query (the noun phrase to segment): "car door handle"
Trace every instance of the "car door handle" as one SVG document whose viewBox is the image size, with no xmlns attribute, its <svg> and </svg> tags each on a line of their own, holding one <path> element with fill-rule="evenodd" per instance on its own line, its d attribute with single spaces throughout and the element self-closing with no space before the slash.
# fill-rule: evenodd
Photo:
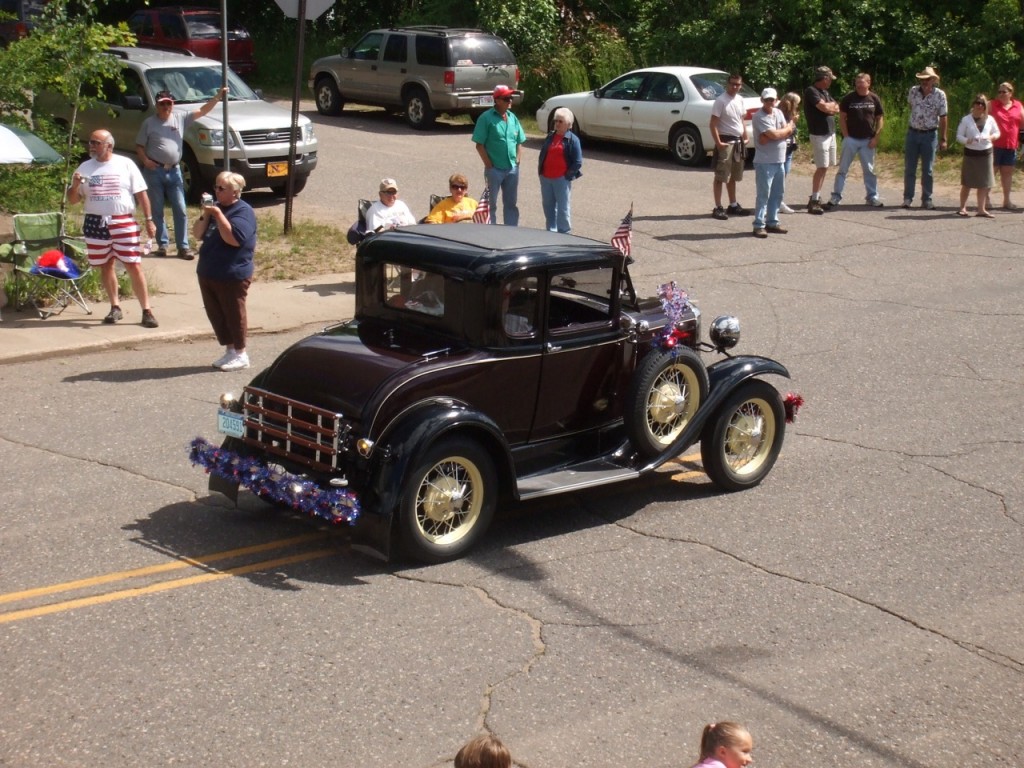
<svg viewBox="0 0 1024 768">
<path fill-rule="evenodd" d="M 631 107 L 627 106 L 623 106 L 621 109 L 624 111 L 629 111 Z"/>
<path fill-rule="evenodd" d="M 545 346 L 546 351 L 550 353 L 553 352 L 557 352 L 562 349 L 561 345 L 555 345 L 549 342 Z"/>
</svg>

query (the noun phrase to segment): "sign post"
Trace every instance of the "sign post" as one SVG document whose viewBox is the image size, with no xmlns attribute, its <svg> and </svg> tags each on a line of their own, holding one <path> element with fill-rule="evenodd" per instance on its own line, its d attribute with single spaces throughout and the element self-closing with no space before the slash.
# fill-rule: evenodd
<svg viewBox="0 0 1024 768">
<path fill-rule="evenodd" d="M 288 174 L 286 182 L 286 197 L 284 221 L 284 233 L 290 233 L 292 226 L 292 207 L 294 192 L 294 173 L 298 127 L 299 106 L 303 76 L 304 41 L 305 25 L 308 13 L 315 20 L 334 4 L 335 0 L 274 0 L 286 16 L 298 19 L 298 32 L 291 120 L 291 127 L 289 147 Z"/>
</svg>

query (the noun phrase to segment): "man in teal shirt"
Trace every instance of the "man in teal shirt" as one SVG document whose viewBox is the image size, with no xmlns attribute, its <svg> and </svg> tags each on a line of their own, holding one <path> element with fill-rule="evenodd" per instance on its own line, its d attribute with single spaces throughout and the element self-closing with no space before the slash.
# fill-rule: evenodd
<svg viewBox="0 0 1024 768">
<path fill-rule="evenodd" d="M 494 106 L 478 118 L 472 137 L 484 165 L 485 177 L 490 199 L 490 224 L 496 224 L 497 198 L 500 190 L 502 197 L 503 224 L 511 226 L 518 226 L 519 214 L 517 205 L 519 172 L 522 145 L 527 139 L 519 121 L 510 109 L 514 91 L 506 85 L 497 85 L 493 92 Z"/>
</svg>

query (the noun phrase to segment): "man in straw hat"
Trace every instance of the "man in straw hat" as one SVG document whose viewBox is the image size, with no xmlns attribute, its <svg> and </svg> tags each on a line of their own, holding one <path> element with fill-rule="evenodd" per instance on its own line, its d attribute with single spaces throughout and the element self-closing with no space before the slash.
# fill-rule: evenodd
<svg viewBox="0 0 1024 768">
<path fill-rule="evenodd" d="M 910 115 L 904 150 L 905 160 L 903 208 L 910 208 L 913 202 L 916 180 L 916 172 L 919 158 L 922 166 L 921 191 L 921 207 L 930 210 L 935 208 L 932 201 L 933 183 L 933 171 L 936 149 L 945 150 L 947 146 L 948 106 L 946 94 L 937 87 L 940 79 L 939 74 L 929 65 L 916 75 L 918 83 L 910 88 L 908 96 Z"/>
</svg>

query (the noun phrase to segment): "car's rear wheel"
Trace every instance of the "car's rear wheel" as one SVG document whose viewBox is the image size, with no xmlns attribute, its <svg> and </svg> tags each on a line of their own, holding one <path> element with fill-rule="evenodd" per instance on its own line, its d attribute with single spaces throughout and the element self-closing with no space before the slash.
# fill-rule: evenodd
<svg viewBox="0 0 1024 768">
<path fill-rule="evenodd" d="M 320 78 L 316 81 L 314 90 L 317 109 L 321 114 L 333 116 L 339 115 L 343 112 L 344 102 L 336 85 L 331 78 L 326 76 Z"/>
<path fill-rule="evenodd" d="M 677 346 L 671 351 L 657 349 L 650 352 L 640 364 L 633 378 L 624 415 L 627 433 L 634 446 L 645 456 L 655 456 L 670 446 L 680 435 L 693 418 L 708 392 L 709 382 L 706 368 L 696 352 L 687 347 Z"/>
<path fill-rule="evenodd" d="M 442 439 L 429 447 L 404 482 L 400 505 L 400 537 L 404 552 L 412 558 L 423 562 L 436 563 L 460 557 L 479 541 L 489 525 L 496 509 L 497 477 L 493 462 L 484 449 L 473 441 L 463 438 Z"/>
<path fill-rule="evenodd" d="M 183 181 L 184 194 L 187 201 L 191 203 L 196 204 L 200 202 L 202 191 L 202 178 L 198 162 L 193 151 L 185 145 L 179 165 Z"/>
<path fill-rule="evenodd" d="M 758 485 L 774 466 L 782 447 L 785 428 L 785 418 L 783 401 L 778 391 L 765 381 L 754 379 L 743 384 L 729 396 L 705 428 L 701 440 L 701 454 L 704 468 L 711 480 L 720 488 L 727 491 L 743 490 Z"/>
<path fill-rule="evenodd" d="M 698 166 L 705 160 L 705 152 L 699 131 L 694 126 L 682 126 L 674 130 L 670 138 L 669 148 L 678 163 L 689 166 Z"/>
<path fill-rule="evenodd" d="M 425 91 L 421 88 L 411 88 L 406 96 L 405 101 L 405 113 L 407 123 L 416 130 L 427 130 L 433 127 L 436 118 L 436 114 Z"/>
</svg>

